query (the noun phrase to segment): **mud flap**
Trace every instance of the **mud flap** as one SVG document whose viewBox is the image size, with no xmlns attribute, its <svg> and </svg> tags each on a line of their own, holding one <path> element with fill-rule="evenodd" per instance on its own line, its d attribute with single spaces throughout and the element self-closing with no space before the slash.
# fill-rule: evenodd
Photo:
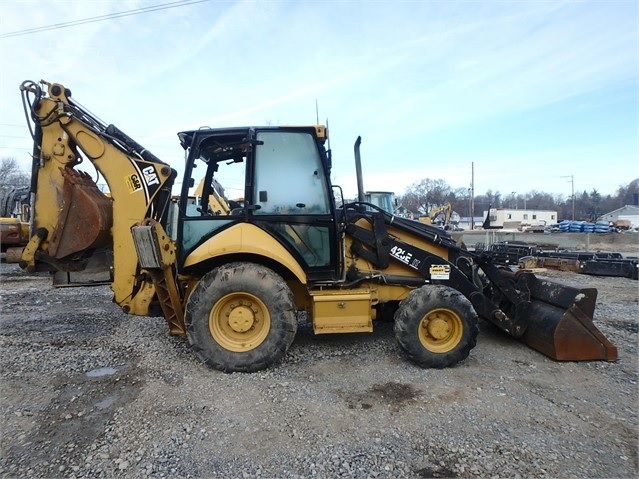
<svg viewBox="0 0 639 479">
<path fill-rule="evenodd" d="M 518 287 L 530 291 L 530 305 L 526 322 L 526 330 L 520 339 L 530 347 L 556 360 L 565 361 L 599 360 L 612 361 L 617 360 L 617 349 L 594 325 L 593 318 L 597 294 L 597 290 L 593 288 L 578 289 L 552 281 L 541 279 L 530 273 L 523 273 L 518 276 Z"/>
</svg>

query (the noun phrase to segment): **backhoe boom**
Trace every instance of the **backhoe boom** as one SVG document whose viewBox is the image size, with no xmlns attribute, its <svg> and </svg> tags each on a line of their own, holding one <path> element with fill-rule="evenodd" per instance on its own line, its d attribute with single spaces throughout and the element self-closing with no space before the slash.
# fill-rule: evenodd
<svg viewBox="0 0 639 479">
<path fill-rule="evenodd" d="M 88 256 L 102 249 L 113 249 L 113 281 L 114 301 L 128 313 L 147 315 L 154 292 L 152 285 L 141 277 L 130 228 L 148 217 L 160 220 L 168 204 L 175 172 L 167 165 L 111 124 L 107 126 L 71 99 L 71 92 L 61 85 L 42 81 L 40 85 L 33 82 L 24 82 L 21 86 L 26 113 L 34 123 L 33 135 L 34 139 L 32 194 L 35 199 L 31 218 L 33 235 L 23 255 L 23 266 L 33 270 L 53 270 L 74 271 L 81 269 Z M 108 194 L 101 192 L 91 177 L 76 168 L 87 158 L 108 184 Z"/>
</svg>

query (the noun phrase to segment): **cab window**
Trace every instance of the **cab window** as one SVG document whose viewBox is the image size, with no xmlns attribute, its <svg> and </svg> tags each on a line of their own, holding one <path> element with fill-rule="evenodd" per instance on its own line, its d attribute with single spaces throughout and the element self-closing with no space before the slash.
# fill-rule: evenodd
<svg viewBox="0 0 639 479">
<path fill-rule="evenodd" d="M 330 213 L 326 180 L 323 172 L 321 160 L 315 139 L 311 134 L 296 132 L 265 132 L 257 132 L 258 143 L 256 147 L 254 202 L 257 207 L 254 214 L 259 215 L 324 215 Z"/>
</svg>

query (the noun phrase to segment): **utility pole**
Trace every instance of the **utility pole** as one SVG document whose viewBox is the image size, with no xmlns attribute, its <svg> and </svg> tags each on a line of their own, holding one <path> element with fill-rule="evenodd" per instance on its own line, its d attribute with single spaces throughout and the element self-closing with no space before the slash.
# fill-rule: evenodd
<svg viewBox="0 0 639 479">
<path fill-rule="evenodd" d="M 571 186 L 572 206 L 572 221 L 576 220 L 575 219 L 575 202 L 574 183 L 574 178 L 572 174 L 571 176 Z"/>
<path fill-rule="evenodd" d="M 475 230 L 474 229 L 474 162 L 471 162 L 471 184 L 470 191 L 471 201 L 470 205 L 471 225 L 471 231 Z"/>
<path fill-rule="evenodd" d="M 574 175 L 565 175 L 567 176 L 562 176 L 562 178 L 570 178 L 571 186 L 572 210 L 572 221 L 576 220 L 575 219 L 575 205 L 574 184 Z"/>
</svg>

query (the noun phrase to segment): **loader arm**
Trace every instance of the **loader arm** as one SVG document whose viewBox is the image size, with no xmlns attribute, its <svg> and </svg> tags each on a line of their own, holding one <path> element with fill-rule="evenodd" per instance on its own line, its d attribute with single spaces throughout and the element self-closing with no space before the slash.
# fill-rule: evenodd
<svg viewBox="0 0 639 479">
<path fill-rule="evenodd" d="M 103 123 L 71 99 L 71 93 L 61 85 L 42 81 L 38 83 L 27 81 L 21 85 L 25 113 L 33 123 L 32 133 L 34 140 L 31 195 L 32 210 L 31 221 L 31 239 L 24 251 L 21 266 L 30 270 L 51 270 L 74 271 L 81 270 L 88 257 L 98 250 L 113 249 L 113 284 L 114 300 L 126 313 L 146 315 L 154 292 L 153 284 L 142 275 L 138 263 L 130 227 L 148 218 L 161 221 L 169 201 L 172 184 L 176 175 L 175 171 L 114 126 Z M 78 169 L 85 160 L 89 160 L 108 185 L 108 194 L 101 192 L 92 177 Z"/>
<path fill-rule="evenodd" d="M 515 289 L 511 282 L 502 277 L 498 269 L 490 263 L 484 262 L 480 266 L 491 288 L 499 294 L 493 296 L 501 298 L 497 304 L 484 293 L 481 281 L 478 277 L 476 262 L 479 258 L 457 246 L 453 239 L 440 229 L 412 221 L 393 217 L 387 218 L 381 210 L 370 214 L 350 214 L 345 232 L 354 240 L 350 249 L 357 255 L 369 261 L 377 268 L 383 270 L 387 268 L 390 260 L 405 265 L 417 275 L 419 279 L 404 278 L 405 283 L 423 284 L 442 281 L 462 293 L 472 302 L 475 309 L 480 316 L 494 323 L 501 329 L 515 337 L 520 337 L 525 331 L 525 322 L 516 319 L 515 311 L 526 309 L 529 296 Z M 412 234 L 420 236 L 444 251 L 430 251 L 401 238 L 406 234 Z M 363 218 L 373 226 L 369 229 L 357 222 Z M 399 231 L 386 227 L 393 224 Z M 351 271 L 351 279 L 355 279 L 356 274 Z M 506 307 L 507 314 L 501 307 Z"/>
<path fill-rule="evenodd" d="M 579 289 L 542 279 L 527 271 L 513 271 L 493 264 L 490 257 L 470 252 L 460 248 L 448 233 L 426 224 L 392 216 L 379 209 L 372 213 L 363 213 L 357 202 L 345 207 L 345 233 L 352 239 L 351 250 L 353 254 L 364 259 L 382 272 L 375 274 L 375 281 L 384 284 L 401 284 L 416 287 L 426 284 L 444 284 L 457 290 L 469 299 L 478 315 L 512 336 L 521 340 L 529 346 L 556 360 L 604 360 L 613 361 L 617 359 L 617 348 L 594 326 L 593 319 L 597 291 L 593 289 Z M 347 276 L 353 285 L 372 281 L 372 277 L 351 266 Z M 383 271 L 388 267 L 391 261 L 406 266 L 406 274 L 383 275 Z M 428 247 L 419 247 L 416 238 L 423 240 Z"/>
</svg>

